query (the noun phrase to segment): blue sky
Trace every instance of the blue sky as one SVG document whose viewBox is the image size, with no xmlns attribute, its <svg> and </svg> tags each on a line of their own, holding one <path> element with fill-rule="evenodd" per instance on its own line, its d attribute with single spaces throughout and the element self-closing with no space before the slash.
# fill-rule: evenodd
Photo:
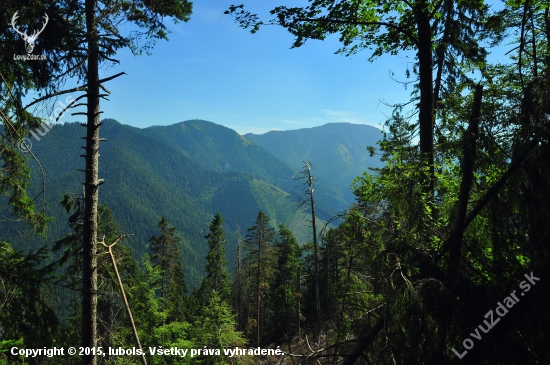
<svg viewBox="0 0 550 365">
<path fill-rule="evenodd" d="M 159 41 L 153 50 L 151 56 L 143 55 L 135 57 L 127 49 L 118 53 L 119 65 L 101 70 L 102 76 L 108 76 L 124 70 L 127 74 L 104 85 L 112 92 L 109 102 L 102 101 L 103 117 L 116 119 L 122 123 L 142 128 L 153 125 L 168 125 L 191 119 L 203 119 L 232 128 L 240 133 L 263 133 L 273 129 L 286 130 L 318 126 L 331 122 L 349 122 L 380 126 L 390 109 L 380 104 L 380 99 L 393 103 L 408 100 L 411 89 L 407 90 L 389 78 L 389 70 L 404 80 L 407 63 L 414 59 L 403 56 L 384 57 L 372 63 L 368 62 L 369 52 L 365 51 L 352 57 L 334 54 L 340 45 L 336 37 L 321 41 L 308 41 L 302 48 L 290 49 L 293 37 L 279 26 L 266 26 L 253 35 L 237 26 L 232 17 L 223 13 L 233 2 L 225 0 L 196 1 L 190 22 L 174 25 L 171 20 L 165 21 L 171 31 L 169 42 Z M 269 10 L 278 5 L 304 5 L 306 1 L 265 1 L 248 1 L 247 9 L 260 14 L 265 21 L 270 19 Z M 67 115 L 62 120 L 75 121 L 79 119 Z"/>
<path fill-rule="evenodd" d="M 103 118 L 114 118 L 122 123 L 142 128 L 154 125 L 169 125 L 192 119 L 203 119 L 232 128 L 241 134 L 314 127 L 332 122 L 346 122 L 371 125 L 381 128 L 391 109 L 384 102 L 392 104 L 410 101 L 411 86 L 407 90 L 389 76 L 392 71 L 399 81 L 412 81 L 405 76 L 407 67 L 412 68 L 414 53 L 408 52 L 393 56 L 385 55 L 369 63 L 370 50 L 365 50 L 350 57 L 334 54 L 341 46 L 336 35 L 321 41 L 308 41 L 300 48 L 290 49 L 294 38 L 280 26 L 263 26 L 256 35 L 239 28 L 232 17 L 223 13 L 231 4 L 243 2 L 230 0 L 195 1 L 190 22 L 174 24 L 170 18 L 165 21 L 171 33 L 168 41 L 158 41 L 151 55 L 133 56 L 128 49 L 120 50 L 116 57 L 121 64 L 102 68 L 100 77 L 107 77 L 122 71 L 128 73 L 104 85 L 112 92 L 109 101 L 102 101 Z M 268 11 L 279 5 L 305 6 L 308 0 L 249 0 L 244 8 L 258 14 L 265 23 L 272 18 Z M 60 121 L 65 122 L 83 122 L 82 117 L 74 117 L 67 114 Z M 506 49 L 500 48 L 496 57 L 500 59 Z M 50 113 L 44 108 L 42 117 L 48 118 Z M 69 81 L 65 87 L 75 86 Z"/>
</svg>

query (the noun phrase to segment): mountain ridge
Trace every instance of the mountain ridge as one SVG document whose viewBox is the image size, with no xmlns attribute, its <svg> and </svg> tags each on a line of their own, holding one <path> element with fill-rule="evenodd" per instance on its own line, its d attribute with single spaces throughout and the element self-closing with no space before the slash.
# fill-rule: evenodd
<svg viewBox="0 0 550 365">
<path fill-rule="evenodd" d="M 369 146 L 376 148 L 378 140 L 383 139 L 382 131 L 372 126 L 362 124 L 340 123 L 328 123 L 321 126 L 284 131 L 270 131 L 263 134 L 256 134 L 248 133 L 243 136 L 262 147 L 290 166 L 297 168 L 303 167 L 303 162 L 307 161 L 311 163 L 314 175 L 337 188 L 349 205 L 354 201 L 354 194 L 349 188 L 353 179 L 369 169 L 383 166 L 381 161 L 376 157 L 371 156 L 367 150 Z"/>
<path fill-rule="evenodd" d="M 107 204 L 123 232 L 136 234 L 128 243 L 139 257 L 145 252 L 150 236 L 158 234 L 156 225 L 163 214 L 179 230 L 185 259 L 184 266 L 191 286 L 200 283 L 207 246 L 204 236 L 214 214 L 219 211 L 225 219 L 224 228 L 229 243 L 228 258 L 231 263 L 237 227 L 243 231 L 252 223 L 260 208 L 270 216 L 273 226 L 283 223 L 294 232 L 301 243 L 307 243 L 311 238 L 311 230 L 302 210 L 296 209 L 301 192 L 296 181 L 291 180 L 295 170 L 270 152 L 231 129 L 208 121 L 190 120 L 168 126 L 154 126 L 141 129 L 123 124 L 111 119 L 104 119 L 100 134 L 108 141 L 101 144 L 100 177 L 106 181 L 100 188 L 100 204 Z M 22 236 L 16 232 L 26 229 L 23 224 L 0 222 L 1 239 L 11 241 L 19 249 L 30 250 L 44 244 L 51 246 L 54 240 L 62 237 L 70 232 L 67 222 L 68 217 L 58 203 L 67 191 L 75 197 L 80 193 L 84 175 L 76 170 L 82 169 L 83 161 L 79 158 L 84 130 L 78 123 L 67 123 L 53 128 L 38 141 L 33 141 L 33 151 L 46 171 L 46 196 L 48 203 L 48 212 L 56 219 L 48 226 L 49 238 L 43 239 L 32 236 Z M 316 207 L 320 226 L 337 212 L 346 208 L 347 203 L 336 188 L 319 178 L 316 184 Z M 30 159 L 34 187 L 30 192 L 37 195 L 40 185 L 40 172 Z"/>
</svg>

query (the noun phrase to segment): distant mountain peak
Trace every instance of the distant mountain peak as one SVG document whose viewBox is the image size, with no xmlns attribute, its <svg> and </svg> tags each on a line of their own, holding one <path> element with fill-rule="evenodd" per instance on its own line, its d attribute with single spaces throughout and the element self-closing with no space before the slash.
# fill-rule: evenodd
<svg viewBox="0 0 550 365">
<path fill-rule="evenodd" d="M 303 165 L 303 161 L 311 162 L 313 169 L 313 174 L 325 181 L 330 183 L 342 191 L 346 200 L 350 203 L 355 199 L 349 187 L 353 179 L 373 167 L 381 167 L 383 163 L 376 157 L 371 157 L 367 150 L 368 146 L 377 147 L 377 141 L 382 139 L 382 131 L 375 127 L 370 125 L 339 122 L 337 123 L 328 123 L 320 126 L 284 131 L 271 131 L 258 135 L 250 133 L 244 134 L 246 138 L 262 147 L 287 164 L 295 169 L 300 169 Z"/>
<path fill-rule="evenodd" d="M 269 131 L 262 134 L 246 133 L 245 136 L 254 136 L 271 134 L 288 133 L 300 133 L 306 131 L 314 132 L 323 131 L 336 131 L 343 132 L 351 130 L 356 130 L 371 131 L 375 132 L 378 131 L 382 132 L 378 128 L 370 125 L 345 122 L 330 122 L 319 126 L 309 127 L 287 130 L 286 131 L 273 129 Z"/>
</svg>

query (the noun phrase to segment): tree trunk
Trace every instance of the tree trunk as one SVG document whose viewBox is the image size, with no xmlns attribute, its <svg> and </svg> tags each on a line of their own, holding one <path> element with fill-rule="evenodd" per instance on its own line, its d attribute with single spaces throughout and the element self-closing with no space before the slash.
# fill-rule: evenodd
<svg viewBox="0 0 550 365">
<path fill-rule="evenodd" d="M 315 288 L 316 310 L 317 317 L 316 332 L 318 339 L 320 338 L 321 326 L 321 313 L 320 304 L 319 281 L 319 274 L 318 251 L 318 247 L 316 229 L 316 220 L 314 199 L 312 183 L 313 178 L 310 171 L 311 165 L 306 161 L 307 175 L 308 192 L 310 199 L 311 208 L 312 224 L 313 241 L 314 251 L 314 262 Z"/>
<path fill-rule="evenodd" d="M 441 87 L 442 83 L 443 71 L 445 61 L 446 51 L 448 47 L 450 37 L 453 30 L 452 20 L 453 14 L 454 0 L 446 0 L 444 4 L 445 22 L 444 31 L 442 39 L 436 51 L 436 64 L 437 70 L 434 89 L 433 95 L 434 101 L 434 111 L 441 106 L 438 103 L 441 97 Z"/>
<path fill-rule="evenodd" d="M 462 177 L 458 199 L 456 205 L 456 210 L 454 220 L 454 229 L 450 238 L 451 245 L 447 267 L 447 281 L 448 289 L 455 293 L 461 284 L 457 281 L 460 276 L 461 249 L 464 232 L 466 228 L 465 223 L 471 188 L 474 176 L 474 166 L 476 158 L 476 149 L 480 118 L 483 92 L 483 86 L 478 84 L 475 91 L 472 112 L 470 116 L 468 128 L 463 137 L 463 158 L 461 163 Z M 431 363 L 443 363 L 445 360 L 445 345 L 447 341 L 448 330 L 452 322 L 452 309 L 454 305 L 453 301 L 449 294 L 444 292 L 440 295 L 439 302 L 439 328 L 440 332 L 439 336 L 438 351 L 434 351 L 434 357 Z"/>
<path fill-rule="evenodd" d="M 85 200 L 83 230 L 83 262 L 82 285 L 82 347 L 89 348 L 95 348 L 97 343 L 97 331 L 96 327 L 97 315 L 97 231 L 98 191 L 99 183 L 98 179 L 99 135 L 99 115 L 100 111 L 99 98 L 99 77 L 98 72 L 99 54 L 97 24 L 95 16 L 96 0 L 86 0 L 85 5 L 88 52 L 87 79 L 87 108 L 85 168 Z M 94 355 L 95 351 L 90 351 L 89 355 L 82 356 L 82 365 L 94 365 L 98 362 Z"/>
<path fill-rule="evenodd" d="M 433 74 L 433 60 L 432 55 L 433 45 L 429 11 L 426 1 L 420 1 L 414 6 L 415 18 L 418 31 L 418 40 L 419 80 L 420 99 L 419 110 L 420 150 L 423 166 L 427 168 L 428 174 L 424 173 L 422 181 L 423 187 L 423 191 L 428 194 L 429 201 L 433 200 L 435 187 L 434 170 L 434 146 L 433 142 L 434 116 Z"/>
<path fill-rule="evenodd" d="M 476 156 L 476 148 L 480 117 L 483 91 L 483 86 L 478 84 L 475 91 L 474 98 L 474 102 L 468 128 L 463 138 L 462 178 L 457 205 L 455 224 L 449 257 L 449 261 L 447 271 L 448 278 L 452 281 L 459 273 L 459 269 L 461 246 L 463 236 L 465 229 L 465 223 L 471 188 L 474 176 L 474 167 Z"/>
<path fill-rule="evenodd" d="M 319 274 L 318 251 L 318 247 L 316 231 L 315 214 L 313 192 L 311 185 L 310 185 L 312 221 L 313 238 L 314 248 L 314 253 L 315 275 L 315 289 L 316 301 L 317 323 L 317 333 L 320 337 L 321 325 L 321 313 L 320 304 L 319 281 Z"/>
</svg>

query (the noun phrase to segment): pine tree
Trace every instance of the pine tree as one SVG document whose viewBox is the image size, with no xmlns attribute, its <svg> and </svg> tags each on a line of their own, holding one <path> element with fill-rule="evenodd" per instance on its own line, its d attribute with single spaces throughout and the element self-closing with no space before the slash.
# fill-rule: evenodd
<svg viewBox="0 0 550 365">
<path fill-rule="evenodd" d="M 202 296 L 206 297 L 210 296 L 212 292 L 216 291 L 222 300 L 228 300 L 230 297 L 230 284 L 226 266 L 227 262 L 225 256 L 225 248 L 226 240 L 224 236 L 222 225 L 223 219 L 220 213 L 217 213 L 210 225 L 210 232 L 205 236 L 209 245 L 209 251 L 206 257 L 207 262 L 206 269 L 206 276 L 203 281 L 199 291 Z"/>
</svg>

